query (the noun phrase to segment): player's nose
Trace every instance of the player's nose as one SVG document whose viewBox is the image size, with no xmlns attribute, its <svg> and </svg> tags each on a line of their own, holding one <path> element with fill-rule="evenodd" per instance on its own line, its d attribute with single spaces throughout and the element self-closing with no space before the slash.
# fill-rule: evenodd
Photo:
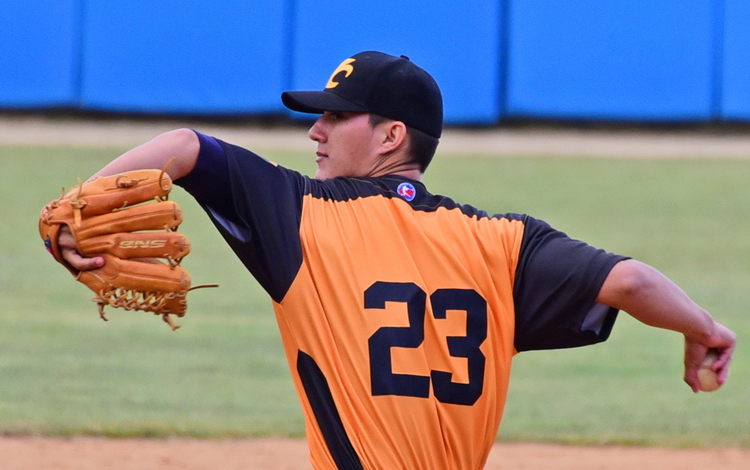
<svg viewBox="0 0 750 470">
<path fill-rule="evenodd" d="M 319 142 L 323 142 L 325 138 L 325 134 L 323 130 L 321 120 L 322 120 L 322 116 L 318 118 L 310 129 L 308 133 L 309 138 L 314 141 Z"/>
</svg>

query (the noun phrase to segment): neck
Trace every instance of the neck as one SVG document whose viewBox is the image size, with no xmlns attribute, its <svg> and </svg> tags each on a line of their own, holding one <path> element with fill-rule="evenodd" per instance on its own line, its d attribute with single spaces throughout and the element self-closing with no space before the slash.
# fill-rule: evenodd
<svg viewBox="0 0 750 470">
<path fill-rule="evenodd" d="M 400 148 L 393 152 L 380 155 L 377 159 L 370 176 L 379 177 L 393 175 L 404 177 L 421 182 L 422 176 L 418 163 L 414 161 L 404 148 Z"/>
<path fill-rule="evenodd" d="M 391 163 L 386 162 L 371 172 L 370 176 L 376 177 L 380 177 L 392 175 L 404 177 L 421 182 L 422 174 L 417 163 L 411 162 L 400 160 L 402 161 L 395 161 Z"/>
<path fill-rule="evenodd" d="M 411 179 L 417 181 L 422 181 L 422 172 L 418 169 L 413 169 L 411 170 L 405 170 L 403 171 L 390 173 L 390 175 L 394 175 L 403 177 Z"/>
</svg>

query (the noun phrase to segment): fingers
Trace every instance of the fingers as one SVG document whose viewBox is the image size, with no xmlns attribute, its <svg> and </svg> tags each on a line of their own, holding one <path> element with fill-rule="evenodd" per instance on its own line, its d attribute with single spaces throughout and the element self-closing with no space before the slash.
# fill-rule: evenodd
<svg viewBox="0 0 750 470">
<path fill-rule="evenodd" d="M 710 347 L 715 350 L 718 355 L 717 360 L 712 364 L 711 369 L 717 373 L 717 380 L 720 385 L 725 383 L 728 377 L 730 370 L 730 366 L 736 345 L 736 334 L 721 324 L 716 323 L 713 335 L 712 335 Z"/>
<path fill-rule="evenodd" d="M 68 226 L 61 227 L 58 239 L 58 244 L 60 248 L 61 256 L 74 268 L 80 271 L 86 271 L 96 269 L 102 267 L 105 261 L 103 257 L 96 257 L 88 258 L 81 256 L 77 249 L 76 242 Z"/>
<path fill-rule="evenodd" d="M 699 343 L 686 340 L 685 345 L 685 371 L 684 380 L 696 394 L 699 390 L 699 382 L 697 373 L 702 363 L 706 358 L 710 351 L 717 354 L 717 358 L 710 367 L 717 375 L 717 381 L 720 386 L 726 382 L 729 375 L 732 358 L 736 345 L 736 334 L 722 324 L 714 323 L 714 330 L 711 335 L 705 343 Z"/>
<path fill-rule="evenodd" d="M 685 345 L 684 368 L 684 381 L 691 388 L 694 393 L 698 393 L 699 391 L 700 384 L 698 376 L 698 371 L 702 362 L 706 355 L 708 348 L 701 344 L 686 340 Z"/>
<path fill-rule="evenodd" d="M 77 251 L 68 249 L 62 249 L 62 255 L 65 260 L 76 269 L 80 271 L 86 271 L 96 269 L 102 267 L 104 264 L 104 259 L 101 257 L 85 258 L 80 255 Z"/>
</svg>

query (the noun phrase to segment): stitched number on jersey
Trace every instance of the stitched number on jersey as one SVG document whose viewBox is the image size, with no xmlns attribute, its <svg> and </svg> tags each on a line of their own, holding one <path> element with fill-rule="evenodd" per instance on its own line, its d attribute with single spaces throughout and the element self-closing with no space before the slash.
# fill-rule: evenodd
<svg viewBox="0 0 750 470">
<path fill-rule="evenodd" d="M 426 306 L 426 294 L 417 285 L 409 283 L 393 283 L 377 282 L 365 291 L 365 308 L 384 309 L 386 301 L 407 303 L 407 307 L 409 323 L 409 327 L 381 327 L 369 339 L 369 345 L 372 391 L 372 395 L 397 395 L 428 398 L 431 378 L 424 376 L 392 373 L 391 347 L 418 348 L 424 340 L 424 322 Z"/>
<path fill-rule="evenodd" d="M 435 319 L 446 319 L 448 310 L 463 310 L 467 313 L 466 336 L 462 337 L 447 337 L 448 350 L 451 356 L 468 358 L 468 384 L 455 383 L 451 381 L 452 373 L 442 371 L 430 371 L 436 398 L 441 402 L 465 405 L 473 405 L 482 393 L 485 367 L 485 357 L 479 348 L 487 336 L 487 311 L 486 302 L 475 290 L 457 289 L 439 289 L 430 297 Z"/>
<path fill-rule="evenodd" d="M 431 371 L 430 376 L 392 373 L 391 347 L 419 348 L 424 340 L 424 322 L 426 313 L 426 293 L 414 283 L 377 282 L 365 291 L 365 309 L 384 309 L 386 302 L 406 302 L 409 323 L 408 327 L 380 327 L 369 339 L 369 345 L 372 395 L 395 395 L 425 398 L 429 396 L 431 382 L 434 389 L 435 397 L 443 403 L 471 405 L 481 396 L 485 369 L 485 357 L 479 348 L 487 336 L 487 311 L 486 302 L 475 290 L 459 289 L 439 289 L 429 297 L 435 319 L 446 319 L 448 310 L 461 310 L 467 313 L 466 336 L 446 338 L 449 354 L 454 357 L 467 358 L 469 383 L 453 383 L 451 372 Z"/>
</svg>

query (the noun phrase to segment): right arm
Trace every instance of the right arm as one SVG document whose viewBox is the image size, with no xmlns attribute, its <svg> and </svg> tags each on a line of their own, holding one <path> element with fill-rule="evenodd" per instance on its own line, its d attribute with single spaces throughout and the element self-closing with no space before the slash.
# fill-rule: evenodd
<svg viewBox="0 0 750 470">
<path fill-rule="evenodd" d="M 171 159 L 175 160 L 165 169 L 173 181 L 183 177 L 191 172 L 197 161 L 200 149 L 200 142 L 195 132 L 189 129 L 178 129 L 161 134 L 150 141 L 126 152 L 109 163 L 91 177 L 106 176 L 129 171 L 145 169 L 164 169 Z M 84 258 L 79 253 L 74 239 L 69 228 L 63 227 L 60 231 L 58 242 L 61 249 L 62 257 L 75 268 L 81 271 L 95 269 L 103 266 L 105 260 L 101 257 Z"/>
<path fill-rule="evenodd" d="M 729 373 L 731 360 L 736 344 L 736 335 L 725 326 L 715 321 L 711 315 L 698 305 L 672 281 L 654 268 L 643 263 L 633 260 L 627 260 L 619 263 L 611 270 L 602 287 L 597 299 L 601 303 L 621 309 L 645 324 L 682 333 L 685 339 L 685 350 L 684 357 L 685 367 L 684 380 L 696 393 L 699 389 L 698 370 L 709 349 L 716 349 L 720 357 L 711 368 L 718 374 L 718 384 L 724 384 Z"/>
</svg>

